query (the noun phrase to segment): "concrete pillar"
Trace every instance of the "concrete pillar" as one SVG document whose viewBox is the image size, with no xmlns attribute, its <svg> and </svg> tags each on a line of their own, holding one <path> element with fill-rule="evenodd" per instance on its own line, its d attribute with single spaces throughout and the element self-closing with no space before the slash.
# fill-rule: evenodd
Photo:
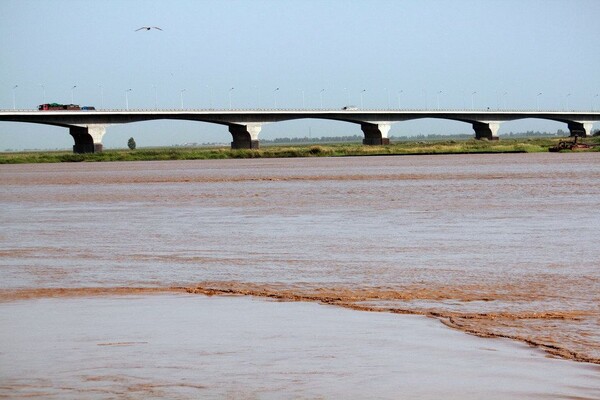
<svg viewBox="0 0 600 400">
<path fill-rule="evenodd" d="M 73 153 L 88 153 L 103 152 L 102 138 L 106 131 L 106 126 L 98 124 L 91 124 L 86 126 L 70 126 L 69 131 L 75 142 L 73 149 Z"/>
<path fill-rule="evenodd" d="M 591 136 L 592 132 L 593 122 L 582 122 L 572 121 L 568 122 L 568 126 L 570 133 L 570 137 L 578 136 L 582 137 Z"/>
<path fill-rule="evenodd" d="M 390 144 L 388 133 L 391 127 L 391 123 L 361 123 L 361 129 L 364 134 L 363 145 L 386 145 Z"/>
<path fill-rule="evenodd" d="M 249 123 L 247 124 L 228 124 L 230 132 L 233 138 L 231 145 L 231 149 L 259 149 L 259 143 L 258 136 L 261 130 L 262 125 L 258 123 Z"/>
<path fill-rule="evenodd" d="M 475 138 L 479 139 L 498 140 L 498 131 L 500 126 L 500 122 L 496 121 L 479 121 L 471 123 L 475 132 Z"/>
<path fill-rule="evenodd" d="M 84 127 L 74 126 L 70 126 L 69 129 L 69 133 L 73 138 L 75 143 L 73 146 L 73 153 L 94 153 L 94 145 L 92 137 L 88 133 L 88 129 Z"/>
</svg>

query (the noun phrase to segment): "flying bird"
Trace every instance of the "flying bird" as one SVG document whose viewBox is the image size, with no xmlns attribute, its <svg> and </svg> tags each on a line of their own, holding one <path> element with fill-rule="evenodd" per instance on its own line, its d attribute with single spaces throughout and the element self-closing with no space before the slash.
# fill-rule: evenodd
<svg viewBox="0 0 600 400">
<path fill-rule="evenodd" d="M 149 27 L 143 26 L 145 27 L 141 27 L 135 30 L 136 31 L 142 30 L 146 30 L 148 31 L 152 29 L 156 29 L 162 31 L 162 29 L 158 27 Z"/>
</svg>

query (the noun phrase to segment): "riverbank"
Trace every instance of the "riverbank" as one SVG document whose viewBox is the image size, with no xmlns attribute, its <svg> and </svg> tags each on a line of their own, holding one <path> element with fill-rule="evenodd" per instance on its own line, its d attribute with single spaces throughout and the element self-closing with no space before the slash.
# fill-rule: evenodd
<svg viewBox="0 0 600 400">
<path fill-rule="evenodd" d="M 519 139 L 503 139 L 498 141 L 474 140 L 418 141 L 394 143 L 386 146 L 366 146 L 356 143 L 281 146 L 273 145 L 254 150 L 233 150 L 227 147 L 182 147 L 144 148 L 136 150 L 107 150 L 101 153 L 83 154 L 74 154 L 69 151 L 49 151 L 0 153 L 0 164 L 41 163 L 76 162 L 138 161 L 183 160 L 214 159 L 268 158 L 361 156 L 392 155 L 458 154 L 483 153 L 524 153 L 547 152 L 549 148 L 557 145 L 561 138 L 523 138 Z M 586 142 L 600 144 L 600 138 L 590 138 Z M 586 151 L 600 151 L 598 146 Z"/>
</svg>

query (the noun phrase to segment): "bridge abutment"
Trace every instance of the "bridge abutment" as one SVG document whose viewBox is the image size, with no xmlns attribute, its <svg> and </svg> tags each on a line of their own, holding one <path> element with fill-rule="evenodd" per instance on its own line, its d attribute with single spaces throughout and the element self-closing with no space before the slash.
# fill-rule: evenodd
<svg viewBox="0 0 600 400">
<path fill-rule="evenodd" d="M 262 128 L 262 124 L 252 123 L 250 124 L 229 124 L 229 131 L 233 137 L 233 141 L 231 143 L 231 149 L 259 149 L 259 143 L 258 136 Z"/>
<path fill-rule="evenodd" d="M 386 145 L 390 144 L 388 133 L 391 127 L 390 123 L 361 123 L 361 129 L 364 134 L 363 145 Z"/>
<path fill-rule="evenodd" d="M 103 152 L 102 138 L 106 131 L 106 125 L 92 124 L 94 125 L 80 126 L 69 126 L 69 133 L 73 138 L 75 143 L 73 147 L 73 152 L 77 154 Z"/>
<path fill-rule="evenodd" d="M 479 139 L 498 140 L 498 133 L 500 122 L 495 121 L 485 122 L 481 122 L 473 122 L 472 125 L 475 132 L 475 138 Z"/>
<path fill-rule="evenodd" d="M 582 122 L 572 121 L 568 123 L 568 127 L 570 132 L 570 136 L 573 137 L 577 136 L 582 137 L 591 136 L 592 132 L 593 122 Z"/>
</svg>

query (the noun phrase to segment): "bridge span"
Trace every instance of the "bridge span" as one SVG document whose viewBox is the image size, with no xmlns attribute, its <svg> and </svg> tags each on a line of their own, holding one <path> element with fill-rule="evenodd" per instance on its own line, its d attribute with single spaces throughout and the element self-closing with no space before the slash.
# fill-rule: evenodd
<svg viewBox="0 0 600 400">
<path fill-rule="evenodd" d="M 300 119 L 322 119 L 348 122 L 360 125 L 364 136 L 363 145 L 389 145 L 388 133 L 393 123 L 424 118 L 434 118 L 461 121 L 472 125 L 477 139 L 498 140 L 498 130 L 502 122 L 530 118 L 550 120 L 566 123 L 571 136 L 589 136 L 594 122 L 600 121 L 600 111 L 518 111 L 496 110 L 353 110 L 287 110 L 283 109 L 269 110 L 229 110 L 205 109 L 199 110 L 81 110 L 66 111 L 8 110 L 0 111 L 0 121 L 22 122 L 67 127 L 75 143 L 72 150 L 76 153 L 89 153 L 102 151 L 102 139 L 109 125 L 164 119 L 198 121 L 226 125 L 232 137 L 231 148 L 236 149 L 254 149 L 259 147 L 259 134 L 263 124 Z"/>
</svg>

